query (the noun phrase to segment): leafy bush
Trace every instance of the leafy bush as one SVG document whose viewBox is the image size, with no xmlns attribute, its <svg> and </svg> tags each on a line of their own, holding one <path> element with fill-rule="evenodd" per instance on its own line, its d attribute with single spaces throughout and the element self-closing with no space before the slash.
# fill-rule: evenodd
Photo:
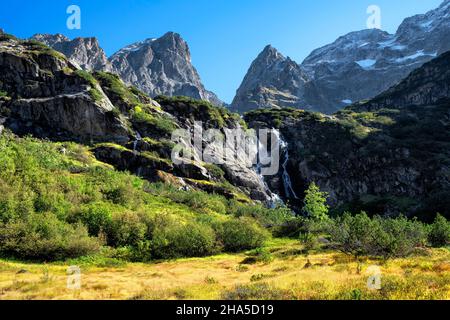
<svg viewBox="0 0 450 320">
<path fill-rule="evenodd" d="M 108 230 L 111 224 L 112 220 L 112 215 L 114 210 L 112 205 L 102 202 L 96 202 L 85 206 L 81 208 L 80 212 L 76 213 L 71 217 L 72 221 L 79 221 L 83 223 L 88 229 L 90 235 L 94 236 L 98 236 L 101 230 L 102 231 Z"/>
<path fill-rule="evenodd" d="M 416 220 L 409 220 L 402 216 L 397 218 L 387 218 L 375 217 L 374 220 L 378 225 L 375 233 L 374 244 L 369 253 L 373 255 L 379 255 L 386 259 L 396 257 L 404 257 L 410 255 L 416 247 L 425 245 L 427 237 L 427 233 L 424 225 Z"/>
<path fill-rule="evenodd" d="M 374 239 L 376 238 L 376 231 L 379 230 L 379 226 L 377 222 L 369 218 L 366 213 L 363 212 L 354 216 L 349 213 L 344 213 L 343 216 L 339 217 L 332 223 L 330 225 L 329 231 L 331 238 L 337 249 L 346 254 L 352 255 L 356 258 L 373 252 Z"/>
<path fill-rule="evenodd" d="M 374 220 L 378 225 L 375 231 L 374 246 L 373 244 L 369 254 L 376 255 L 380 255 L 386 259 L 396 257 L 405 257 L 411 254 L 416 247 L 425 245 L 427 237 L 427 233 L 424 225 L 416 220 L 409 220 L 403 216 L 396 218 L 387 218 L 375 217 Z"/>
<path fill-rule="evenodd" d="M 271 227 L 276 234 L 280 228 L 281 230 L 286 224 L 295 219 L 293 212 L 288 207 L 284 206 L 278 206 L 274 208 L 268 208 L 262 205 L 258 204 L 254 205 L 248 204 L 243 204 L 239 202 L 234 200 L 230 200 L 227 206 L 227 213 L 231 214 L 236 217 L 248 217 L 256 219 L 260 224 L 266 227 Z M 283 236 L 283 234 L 279 232 L 279 236 Z"/>
<path fill-rule="evenodd" d="M 268 237 L 268 233 L 256 223 L 248 218 L 242 218 L 240 219 L 235 219 L 227 221 L 219 225 L 216 230 L 219 239 L 223 245 L 226 251 L 235 252 L 257 248 L 262 246 Z"/>
<path fill-rule="evenodd" d="M 162 227 L 158 227 L 153 231 L 152 247 L 152 251 L 155 258 L 165 259 L 170 258 L 207 256 L 217 252 L 215 235 L 212 229 L 206 225 L 189 223 L 184 225 L 173 225 Z"/>
<path fill-rule="evenodd" d="M 28 219 L 14 220 L 4 224 L 0 224 L 0 254 L 8 256 L 13 256 L 18 258 L 49 261 L 50 260 L 59 260 L 67 258 L 73 258 L 94 253 L 99 250 L 99 244 L 97 240 L 88 236 L 86 228 L 80 225 L 70 225 L 59 220 L 52 214 L 33 214 L 26 218 Z"/>
<path fill-rule="evenodd" d="M 124 212 L 120 213 L 117 213 L 113 215 L 109 228 L 107 232 L 107 239 L 109 244 L 115 247 L 128 246 L 133 246 L 138 247 L 146 239 L 147 226 L 141 221 L 139 216 L 132 212 Z"/>
<path fill-rule="evenodd" d="M 381 256 L 386 259 L 396 257 L 404 257 L 410 255 L 416 247 L 425 245 L 427 237 L 427 231 L 424 225 L 420 222 L 416 220 L 409 220 L 405 217 L 391 218 L 384 218 L 377 216 L 372 219 L 363 212 L 354 216 L 346 213 L 341 217 L 337 218 L 334 223 L 331 223 L 329 228 L 331 237 L 338 249 L 343 252 L 354 256 L 358 258 L 365 255 L 374 256 Z"/>
<path fill-rule="evenodd" d="M 438 214 L 433 224 L 431 225 L 428 239 L 431 245 L 435 247 L 442 247 L 448 245 L 450 242 L 450 222 L 446 218 L 439 214 Z"/>
</svg>

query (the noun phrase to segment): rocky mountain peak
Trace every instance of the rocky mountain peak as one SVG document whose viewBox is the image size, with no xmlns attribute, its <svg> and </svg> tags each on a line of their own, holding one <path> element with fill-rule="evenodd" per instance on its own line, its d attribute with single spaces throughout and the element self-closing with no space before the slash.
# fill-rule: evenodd
<svg viewBox="0 0 450 320">
<path fill-rule="evenodd" d="M 297 106 L 300 102 L 298 97 L 303 95 L 303 89 L 305 85 L 309 80 L 307 75 L 303 71 L 300 66 L 288 57 L 284 57 L 279 51 L 268 44 L 252 63 L 240 87 L 232 104 L 232 109 L 241 112 L 245 112 L 253 109 L 262 108 L 277 108 L 283 106 Z"/>
<path fill-rule="evenodd" d="M 95 37 L 81 38 L 76 38 L 72 40 L 61 34 L 49 35 L 51 34 L 36 34 L 31 39 L 42 42 L 43 43 L 62 53 L 72 61 L 79 65 L 82 69 L 90 71 L 95 70 L 112 71 L 112 67 L 104 51 L 100 46 L 98 41 Z"/>
<path fill-rule="evenodd" d="M 191 57 L 189 47 L 179 34 L 172 32 L 168 32 L 161 37 L 156 39 L 150 39 L 140 42 L 134 43 L 120 50 L 110 58 L 114 71 L 121 76 L 127 84 L 136 86 L 141 90 L 153 97 L 158 95 L 177 96 L 186 96 L 209 101 L 214 104 L 219 105 L 223 104 L 215 94 L 205 89 L 201 81 L 197 71 L 191 62 Z"/>
<path fill-rule="evenodd" d="M 273 61 L 285 60 L 285 57 L 275 48 L 272 45 L 268 44 L 259 55 L 256 60 L 256 61 L 261 62 L 268 62 L 268 64 L 275 62 Z"/>
<path fill-rule="evenodd" d="M 58 43 L 64 42 L 68 42 L 71 40 L 70 39 L 60 33 L 52 35 L 53 34 L 36 34 L 32 36 L 32 39 L 42 42 L 51 47 Z"/>
</svg>

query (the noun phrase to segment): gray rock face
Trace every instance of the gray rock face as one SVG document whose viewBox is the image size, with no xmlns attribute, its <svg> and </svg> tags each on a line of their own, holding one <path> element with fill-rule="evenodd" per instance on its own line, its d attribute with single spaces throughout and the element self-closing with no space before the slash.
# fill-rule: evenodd
<svg viewBox="0 0 450 320">
<path fill-rule="evenodd" d="M 79 65 L 82 69 L 90 71 L 96 70 L 107 71 L 112 71 L 112 67 L 104 51 L 99 45 L 97 38 L 78 38 L 71 40 L 61 34 L 52 35 L 44 34 L 36 34 L 31 39 L 42 42 L 43 43 L 62 53 L 72 61 Z"/>
<path fill-rule="evenodd" d="M 88 81 L 77 74 L 77 67 L 63 57 L 54 52 L 47 50 L 30 42 L 9 39 L 0 42 L 0 90 L 7 93 L 7 99 L 0 104 L 0 114 L 7 117 L 5 125 L 17 133 L 32 133 L 38 136 L 67 136 L 81 140 L 94 140 L 101 141 L 108 140 L 120 142 L 126 142 L 128 138 L 128 130 L 123 120 L 113 112 L 114 107 L 104 93 L 99 85 Z M 97 98 L 92 97 L 92 89 L 97 93 Z"/>
<path fill-rule="evenodd" d="M 224 103 L 219 100 L 215 94 L 205 89 L 196 70 L 192 64 L 189 48 L 186 42 L 178 34 L 170 32 L 157 39 L 148 39 L 142 42 L 135 43 L 120 50 L 111 57 L 110 60 L 116 73 L 128 84 L 133 85 L 153 97 L 158 95 L 177 96 L 186 96 L 209 101 L 216 105 L 221 105 Z"/>
<path fill-rule="evenodd" d="M 353 32 L 339 38 L 333 43 L 315 50 L 298 67 L 292 67 L 297 72 L 292 72 L 290 80 L 286 80 L 286 71 L 282 68 L 273 68 L 265 63 L 264 59 L 257 58 L 245 78 L 231 106 L 238 111 L 245 111 L 250 108 L 267 106 L 265 101 L 270 100 L 272 105 L 285 107 L 292 106 L 303 109 L 331 113 L 359 100 L 371 98 L 393 86 L 415 69 L 444 52 L 450 50 L 450 0 L 445 0 L 440 7 L 425 14 L 405 19 L 394 35 L 375 29 Z M 293 87 L 284 85 L 290 81 L 297 84 Z M 307 81 L 298 81 L 299 77 Z M 266 69 L 265 73 L 257 70 Z M 285 63 L 290 59 L 285 58 Z M 261 105 L 256 104 L 261 101 Z"/>
<path fill-rule="evenodd" d="M 310 80 L 308 76 L 301 70 L 300 66 L 290 59 L 285 57 L 269 44 L 260 54 L 252 64 L 240 87 L 232 104 L 232 108 L 241 112 L 245 112 L 253 109 L 262 108 L 273 108 L 286 106 L 295 107 L 301 106 L 307 84 Z"/>
</svg>

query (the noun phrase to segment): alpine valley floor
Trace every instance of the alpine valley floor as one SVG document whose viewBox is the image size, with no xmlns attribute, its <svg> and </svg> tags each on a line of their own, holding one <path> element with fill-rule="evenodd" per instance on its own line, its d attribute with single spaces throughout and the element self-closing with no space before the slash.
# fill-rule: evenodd
<svg viewBox="0 0 450 320">
<path fill-rule="evenodd" d="M 450 250 L 445 248 L 428 250 L 408 258 L 390 260 L 386 262 L 378 260 L 364 260 L 361 274 L 357 274 L 357 266 L 354 260 L 343 254 L 334 251 L 320 250 L 313 252 L 307 257 L 302 254 L 302 248 L 297 240 L 276 239 L 269 242 L 265 248 L 266 254 L 264 259 L 252 259 L 255 252 L 251 251 L 239 254 L 225 254 L 204 258 L 181 259 L 147 264 L 141 263 L 121 263 L 96 257 L 45 264 L 26 263 L 0 259 L 0 299 L 180 299 L 287 299 L 291 300 L 324 299 L 337 299 L 341 300 L 354 299 L 450 299 Z M 67 289 L 67 267 L 78 263 L 82 272 L 80 291 Z M 367 283 L 372 265 L 378 265 L 381 269 L 381 290 L 368 289 Z"/>
</svg>

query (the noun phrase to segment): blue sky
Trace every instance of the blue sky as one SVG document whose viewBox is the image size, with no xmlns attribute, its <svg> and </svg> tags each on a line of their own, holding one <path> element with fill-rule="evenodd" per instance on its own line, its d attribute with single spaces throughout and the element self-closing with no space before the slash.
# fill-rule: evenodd
<svg viewBox="0 0 450 320">
<path fill-rule="evenodd" d="M 365 29 L 368 16 L 366 10 L 369 5 L 376 4 L 381 8 L 382 29 L 393 33 L 405 17 L 425 12 L 439 6 L 441 0 L 280 0 L 123 0 L 42 0 L 38 1 L 24 0 L 7 1 L 2 0 L 0 14 L 0 28 L 19 37 L 28 37 L 36 33 L 62 33 L 71 38 L 77 37 L 96 36 L 109 56 L 125 45 L 148 38 L 158 37 L 169 31 L 179 32 L 189 44 L 193 62 L 207 88 L 217 93 L 226 103 L 231 101 L 251 62 L 267 44 L 271 44 L 283 53 L 300 63 L 313 49 L 334 41 L 338 37 L 351 31 Z M 72 3 L 81 7 L 82 30 L 68 30 L 66 26 L 67 15 L 66 10 Z"/>
</svg>

